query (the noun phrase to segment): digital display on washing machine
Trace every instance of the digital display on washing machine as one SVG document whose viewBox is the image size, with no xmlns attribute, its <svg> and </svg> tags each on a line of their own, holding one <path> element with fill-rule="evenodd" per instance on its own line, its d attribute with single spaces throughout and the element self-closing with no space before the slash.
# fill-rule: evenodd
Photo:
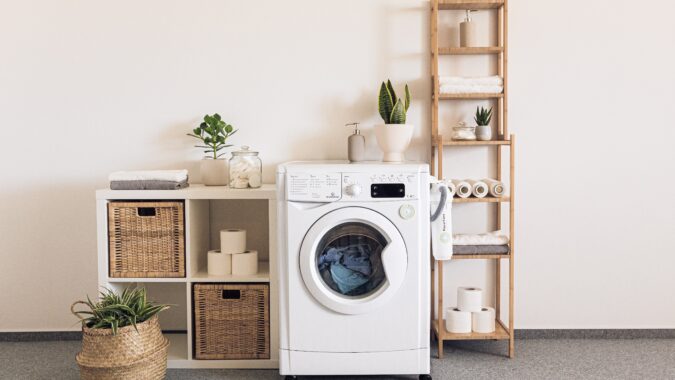
<svg viewBox="0 0 675 380">
<path fill-rule="evenodd" d="M 405 198 L 405 185 L 402 183 L 379 183 L 377 184 L 371 184 L 371 198 Z"/>
</svg>

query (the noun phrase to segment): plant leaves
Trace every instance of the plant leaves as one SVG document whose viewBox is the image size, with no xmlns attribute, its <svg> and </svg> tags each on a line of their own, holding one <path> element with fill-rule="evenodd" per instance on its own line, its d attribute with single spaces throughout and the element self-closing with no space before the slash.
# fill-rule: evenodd
<svg viewBox="0 0 675 380">
<path fill-rule="evenodd" d="M 387 80 L 387 88 L 391 96 L 392 102 L 392 104 L 395 104 L 398 99 L 392 84 L 390 80 Z"/>
<path fill-rule="evenodd" d="M 407 112 L 409 108 L 411 101 L 411 96 L 408 85 L 406 83 L 405 88 L 405 111 Z"/>
<path fill-rule="evenodd" d="M 390 124 L 390 118 L 391 114 L 394 104 L 390 93 L 385 82 L 382 82 L 380 89 L 378 101 L 378 110 L 385 124 Z"/>
<path fill-rule="evenodd" d="M 406 115 L 405 108 L 403 104 L 400 99 L 398 99 L 392 110 L 390 118 L 390 124 L 405 124 L 406 120 Z"/>
</svg>

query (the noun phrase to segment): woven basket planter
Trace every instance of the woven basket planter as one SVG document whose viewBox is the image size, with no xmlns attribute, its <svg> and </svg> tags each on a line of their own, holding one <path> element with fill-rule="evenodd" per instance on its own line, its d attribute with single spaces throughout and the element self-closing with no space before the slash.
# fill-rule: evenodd
<svg viewBox="0 0 675 380">
<path fill-rule="evenodd" d="M 118 329 L 117 334 L 113 335 L 111 329 L 96 329 L 83 327 L 82 351 L 75 356 L 80 369 L 81 380 L 97 379 L 114 379 L 119 380 L 142 379 L 163 379 L 166 373 L 167 357 L 169 342 L 162 334 L 157 316 L 154 316 L 150 319 L 137 325 L 138 331 L 132 326 L 128 326 Z"/>
</svg>

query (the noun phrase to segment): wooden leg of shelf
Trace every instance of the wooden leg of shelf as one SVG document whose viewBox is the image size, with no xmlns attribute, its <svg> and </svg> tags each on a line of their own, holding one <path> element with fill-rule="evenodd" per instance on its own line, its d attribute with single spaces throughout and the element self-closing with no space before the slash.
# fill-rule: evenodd
<svg viewBox="0 0 675 380">
<path fill-rule="evenodd" d="M 440 338 L 436 341 L 438 341 L 438 358 L 441 359 L 442 359 L 444 354 L 443 351 L 443 344 L 444 342 L 442 338 Z"/>
<path fill-rule="evenodd" d="M 442 261 L 436 261 L 437 265 L 437 274 L 438 282 L 437 295 L 438 299 L 437 314 L 437 329 L 439 337 L 438 342 L 438 359 L 443 358 L 443 333 L 444 329 L 443 322 L 444 317 L 443 296 L 443 270 L 444 266 Z"/>
<path fill-rule="evenodd" d="M 513 334 L 511 331 L 511 336 L 509 340 L 509 349 L 508 354 L 509 358 L 513 359 L 515 354 L 514 339 Z"/>
</svg>

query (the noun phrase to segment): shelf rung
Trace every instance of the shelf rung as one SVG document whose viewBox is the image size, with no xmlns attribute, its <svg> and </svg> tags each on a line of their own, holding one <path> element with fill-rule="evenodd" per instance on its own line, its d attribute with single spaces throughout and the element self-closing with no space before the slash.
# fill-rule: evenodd
<svg viewBox="0 0 675 380">
<path fill-rule="evenodd" d="M 475 99 L 496 99 L 505 97 L 503 93 L 471 93 L 449 94 L 445 94 L 441 93 L 438 100 L 452 100 Z"/>
<path fill-rule="evenodd" d="M 457 197 L 453 198 L 453 203 L 506 203 L 511 201 L 509 196 L 498 197 L 492 197 L 476 198 L 472 197 L 466 198 L 459 198 Z"/>
<path fill-rule="evenodd" d="M 453 254 L 452 260 L 460 259 L 458 260 L 476 259 L 474 260 L 503 259 L 510 259 L 511 256 L 508 254 Z"/>
<path fill-rule="evenodd" d="M 502 47 L 490 47 L 447 47 L 439 48 L 439 55 L 469 55 L 492 54 L 498 54 L 504 51 Z"/>
<path fill-rule="evenodd" d="M 445 140 L 441 142 L 443 146 L 476 146 L 499 145 L 510 145 L 510 140 L 496 140 L 482 141 L 476 140 L 472 141 L 450 140 Z M 437 144 L 434 139 L 433 145 L 436 146 Z"/>
<path fill-rule="evenodd" d="M 507 329 L 499 319 L 496 319 L 495 324 L 495 331 L 492 333 L 452 333 L 447 331 L 445 327 L 445 321 L 441 319 L 440 332 L 438 331 L 437 320 L 432 320 L 432 327 L 439 339 L 444 340 L 494 340 L 492 339 L 501 340 L 510 339 L 510 335 Z"/>
<path fill-rule="evenodd" d="M 504 0 L 439 0 L 439 9 L 444 10 L 454 10 L 477 9 L 496 9 L 502 7 L 504 4 Z"/>
</svg>

